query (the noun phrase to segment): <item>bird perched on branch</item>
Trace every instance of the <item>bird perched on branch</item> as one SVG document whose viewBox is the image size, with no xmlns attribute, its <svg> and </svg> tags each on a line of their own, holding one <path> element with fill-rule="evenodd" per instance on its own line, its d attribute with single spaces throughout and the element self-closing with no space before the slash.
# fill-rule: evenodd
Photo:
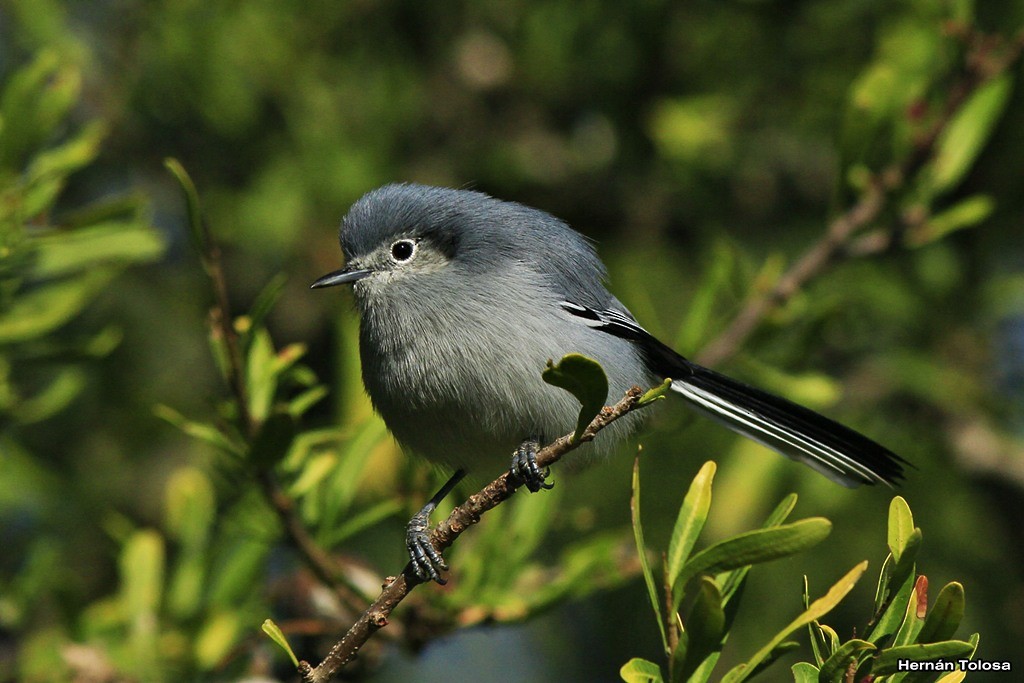
<svg viewBox="0 0 1024 683">
<path fill-rule="evenodd" d="M 409 523 L 406 539 L 415 574 L 440 582 L 444 559 L 428 540 L 428 515 L 468 470 L 497 475 L 505 467 L 533 492 L 550 486 L 535 457 L 541 442 L 573 430 L 579 407 L 569 393 L 544 383 L 540 374 L 547 361 L 575 352 L 599 361 L 607 373 L 610 391 L 619 395 L 634 385 L 651 386 L 671 377 L 671 389 L 699 412 L 845 486 L 896 482 L 902 477 L 904 461 L 885 447 L 818 413 L 693 363 L 653 337 L 605 287 L 606 270 L 589 241 L 562 221 L 542 211 L 478 192 L 394 183 L 369 192 L 353 205 L 341 224 L 339 239 L 346 266 L 313 282 L 314 289 L 351 283 L 360 318 L 360 351 L 363 381 L 374 406 L 402 447 L 455 469 L 453 477 Z M 635 411 L 610 426 L 577 452 L 593 455 L 611 449 L 639 426 L 641 414 Z"/>
</svg>

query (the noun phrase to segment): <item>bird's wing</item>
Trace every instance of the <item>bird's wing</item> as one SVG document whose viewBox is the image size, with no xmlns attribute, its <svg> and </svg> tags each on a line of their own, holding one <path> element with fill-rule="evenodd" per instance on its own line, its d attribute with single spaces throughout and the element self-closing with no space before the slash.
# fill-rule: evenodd
<svg viewBox="0 0 1024 683">
<path fill-rule="evenodd" d="M 571 316 L 589 327 L 637 343 L 650 370 L 659 376 L 672 378 L 672 390 L 682 396 L 696 409 L 734 431 L 758 442 L 788 457 L 806 464 L 834 481 L 847 486 L 879 483 L 894 484 L 902 478 L 904 461 L 890 450 L 855 431 L 800 405 L 727 377 L 688 360 L 652 336 L 625 310 L 597 309 L 565 300 L 560 306 Z"/>
</svg>

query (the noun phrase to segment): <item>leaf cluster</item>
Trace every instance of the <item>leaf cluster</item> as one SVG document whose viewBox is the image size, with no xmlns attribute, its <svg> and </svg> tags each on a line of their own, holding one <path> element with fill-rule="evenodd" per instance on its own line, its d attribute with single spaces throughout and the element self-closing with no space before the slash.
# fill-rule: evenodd
<svg viewBox="0 0 1024 683">
<path fill-rule="evenodd" d="M 796 683 L 843 683 L 854 680 L 935 681 L 950 683 L 963 679 L 961 671 L 942 676 L 930 670 L 909 671 L 906 662 L 948 662 L 972 658 L 978 645 L 978 633 L 965 641 L 952 639 L 964 614 L 964 587 L 955 581 L 944 586 L 929 610 L 927 578 L 915 572 L 915 560 L 922 537 L 903 498 L 895 497 L 890 507 L 888 535 L 889 552 L 880 573 L 871 619 L 862 638 L 855 637 L 842 641 L 837 631 L 820 620 L 846 597 L 867 569 L 867 560 L 852 568 L 822 596 L 812 601 L 804 578 L 803 611 L 761 646 L 752 656 L 720 675 L 721 682 L 734 683 L 755 677 L 783 655 L 800 645 L 790 638 L 807 627 L 815 661 L 797 663 L 791 668 Z M 709 514 L 715 464 L 709 461 L 700 469 L 683 501 L 666 551 L 662 556 L 660 586 L 648 558 L 639 514 L 640 492 L 638 461 L 634 470 L 633 529 L 651 604 L 658 622 L 668 666 L 667 679 L 657 663 L 635 657 L 622 667 L 621 678 L 630 683 L 658 683 L 665 681 L 699 683 L 711 680 L 720 656 L 735 622 L 748 573 L 753 565 L 784 557 L 814 546 L 828 536 L 832 524 L 820 517 L 784 524 L 796 502 L 795 493 L 782 500 L 760 529 L 726 538 L 694 554 L 693 548 Z M 692 594 L 688 610 L 681 609 L 688 590 Z"/>
<path fill-rule="evenodd" d="M 126 266 L 159 259 L 164 247 L 162 239 L 149 223 L 142 198 L 127 195 L 59 211 L 57 202 L 71 175 L 95 161 L 105 129 L 98 120 L 78 126 L 71 123 L 82 85 L 79 69 L 51 52 L 42 52 L 31 62 L 10 75 L 0 92 L 0 421 L 25 425 L 43 420 L 64 409 L 83 387 L 87 377 L 80 366 L 83 361 L 108 355 L 118 344 L 122 335 L 114 324 L 93 330 L 71 325 Z"/>
</svg>

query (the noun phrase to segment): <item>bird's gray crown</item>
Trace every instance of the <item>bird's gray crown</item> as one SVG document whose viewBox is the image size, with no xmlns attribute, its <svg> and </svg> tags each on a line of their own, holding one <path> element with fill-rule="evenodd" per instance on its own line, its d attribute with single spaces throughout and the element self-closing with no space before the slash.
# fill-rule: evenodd
<svg viewBox="0 0 1024 683">
<path fill-rule="evenodd" d="M 435 247 L 447 254 L 461 272 L 477 275 L 499 274 L 513 263 L 524 264 L 543 277 L 564 296 L 584 305 L 605 306 L 611 298 L 604 286 L 605 269 L 589 241 L 562 221 L 545 212 L 513 202 L 497 200 L 481 192 L 408 184 L 390 184 L 367 193 L 354 204 L 342 223 L 339 238 L 346 260 L 356 259 L 401 237 L 415 237 L 430 240 Z"/>
</svg>

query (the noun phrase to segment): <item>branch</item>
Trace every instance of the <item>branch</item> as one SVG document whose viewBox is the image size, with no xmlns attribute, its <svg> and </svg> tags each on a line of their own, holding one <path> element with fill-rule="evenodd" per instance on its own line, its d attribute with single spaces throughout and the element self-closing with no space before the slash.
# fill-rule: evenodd
<svg viewBox="0 0 1024 683">
<path fill-rule="evenodd" d="M 728 326 L 696 356 L 699 363 L 714 366 L 735 355 L 770 312 L 784 305 L 806 285 L 840 257 L 863 256 L 887 249 L 899 242 L 899 230 L 914 218 L 903 217 L 894 227 L 859 238 L 861 231 L 872 225 L 892 204 L 891 192 L 905 185 L 906 179 L 914 177 L 933 156 L 942 133 L 967 99 L 984 83 L 1007 70 L 1020 59 L 1024 46 L 1024 30 L 1008 40 L 974 31 L 967 27 L 949 25 L 946 32 L 961 39 L 968 48 L 965 72 L 951 90 L 936 120 L 921 133 L 908 156 L 871 179 L 857 201 L 849 209 L 829 223 L 825 235 L 798 259 L 770 290 L 750 300 Z"/>
<path fill-rule="evenodd" d="M 177 160 L 167 159 L 164 164 L 176 178 L 184 191 L 193 240 L 211 285 L 214 297 L 209 317 L 212 334 L 223 343 L 227 357 L 226 380 L 238 409 L 240 423 L 247 440 L 251 442 L 258 434 L 261 426 L 250 410 L 243 358 L 239 336 L 234 327 L 229 302 L 229 290 L 221 250 L 200 210 L 197 189 L 188 174 Z M 258 483 L 265 498 L 279 519 L 289 544 L 297 551 L 303 562 L 320 581 L 335 591 L 341 601 L 354 611 L 363 600 L 362 593 L 348 579 L 337 562 L 329 553 L 317 544 L 295 511 L 294 501 L 283 491 L 269 471 L 264 470 L 257 474 Z"/>
<path fill-rule="evenodd" d="M 340 641 L 335 644 L 321 663 L 315 667 L 304 661 L 300 662 L 299 669 L 303 683 L 323 683 L 331 678 L 337 671 L 355 658 L 359 650 L 375 632 L 387 625 L 391 613 L 420 581 L 408 563 L 399 576 L 388 578 L 379 597 L 366 610 Z M 430 540 L 439 551 L 451 546 L 464 531 L 478 522 L 483 514 L 511 497 L 520 484 L 506 472 L 455 508 L 449 516 L 431 532 Z M 639 401 L 644 392 L 638 387 L 632 387 L 616 405 L 604 407 L 582 434 L 578 441 L 573 441 L 571 434 L 563 436 L 541 449 L 537 454 L 538 465 L 545 468 L 556 462 L 567 453 L 594 439 L 598 432 L 619 418 L 647 404 Z"/>
<path fill-rule="evenodd" d="M 885 192 L 878 181 L 872 181 L 854 206 L 830 223 L 824 237 L 816 243 L 785 273 L 769 291 L 749 302 L 733 320 L 729 327 L 709 344 L 698 356 L 698 361 L 704 365 L 714 366 L 735 355 L 747 339 L 760 325 L 765 317 L 774 309 L 783 305 L 813 278 L 822 273 L 837 256 L 844 252 L 852 237 L 863 228 L 874 221 L 885 206 Z"/>
</svg>

